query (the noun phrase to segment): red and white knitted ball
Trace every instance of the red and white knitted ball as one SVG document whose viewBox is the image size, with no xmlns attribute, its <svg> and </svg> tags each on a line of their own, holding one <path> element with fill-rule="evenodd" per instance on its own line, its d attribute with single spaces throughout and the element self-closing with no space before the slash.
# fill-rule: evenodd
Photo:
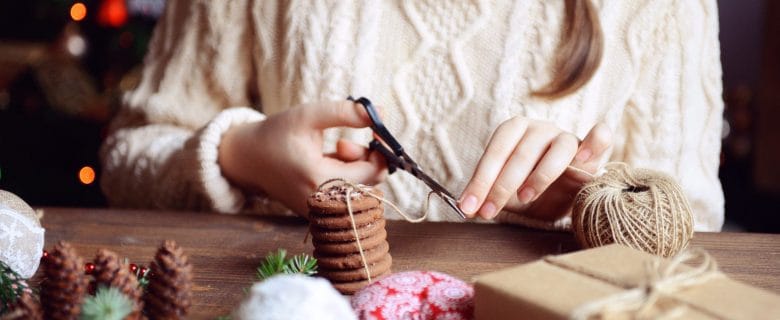
<svg viewBox="0 0 780 320">
<path fill-rule="evenodd" d="M 473 318 L 474 299 L 474 288 L 463 281 L 442 273 L 429 271 L 411 271 L 389 275 L 367 286 L 355 294 L 351 299 L 352 306 L 359 318 L 363 320 L 418 319 L 422 320 L 431 319 L 445 319 L 452 320 Z"/>
</svg>

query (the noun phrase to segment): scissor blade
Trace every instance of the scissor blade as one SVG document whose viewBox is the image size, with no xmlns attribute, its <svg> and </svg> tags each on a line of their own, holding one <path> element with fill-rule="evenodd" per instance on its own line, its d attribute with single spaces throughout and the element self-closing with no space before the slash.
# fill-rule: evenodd
<svg viewBox="0 0 780 320">
<path fill-rule="evenodd" d="M 463 219 L 467 218 L 465 214 L 459 207 L 457 201 L 453 195 L 445 188 L 432 178 L 426 174 L 418 167 L 415 171 L 415 176 L 424 182 L 434 193 L 438 195 Z"/>
</svg>

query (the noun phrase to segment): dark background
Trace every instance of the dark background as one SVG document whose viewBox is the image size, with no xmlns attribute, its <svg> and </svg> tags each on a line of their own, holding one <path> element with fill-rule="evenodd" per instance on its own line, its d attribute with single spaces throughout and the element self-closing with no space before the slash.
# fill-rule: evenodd
<svg viewBox="0 0 780 320">
<path fill-rule="evenodd" d="M 140 75 L 139 67 L 156 20 L 164 6 L 164 0 L 84 0 L 87 16 L 78 22 L 70 15 L 75 1 L 60 0 L 36 1 L 0 1 L 0 188 L 14 192 L 34 206 L 100 207 L 107 205 L 99 189 L 100 164 L 97 154 L 108 123 L 117 106 L 122 91 L 133 88 Z M 726 230 L 764 232 L 780 232 L 780 153 L 776 147 L 780 132 L 780 6 L 776 0 L 719 0 L 719 4 L 726 126 L 724 136 L 720 176 L 726 197 Z M 95 171 L 97 179 L 81 181 L 79 173 L 86 166 Z"/>
</svg>

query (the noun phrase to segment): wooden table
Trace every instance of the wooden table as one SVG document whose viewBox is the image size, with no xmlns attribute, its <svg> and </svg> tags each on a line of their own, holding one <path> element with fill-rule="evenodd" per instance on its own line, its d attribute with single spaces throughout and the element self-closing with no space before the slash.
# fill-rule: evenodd
<svg viewBox="0 0 780 320">
<path fill-rule="evenodd" d="M 194 319 L 208 319 L 227 314 L 243 299 L 244 292 L 255 280 L 255 270 L 266 253 L 284 247 L 291 253 L 311 252 L 312 245 L 302 243 L 308 226 L 303 220 L 290 218 L 269 218 L 242 215 L 232 216 L 198 212 L 178 212 L 45 208 L 42 223 L 46 229 L 46 247 L 50 248 L 56 241 L 63 240 L 72 243 L 85 259 L 91 259 L 99 248 L 108 248 L 135 263 L 147 265 L 152 258 L 157 246 L 165 239 L 175 239 L 185 250 L 194 265 L 195 274 L 194 305 L 191 311 Z M 428 223 L 414 224 L 399 221 L 388 223 L 387 229 L 395 271 L 427 269 L 440 271 L 468 280 L 478 274 L 532 261 L 546 255 L 571 251 L 577 248 L 572 236 L 566 233 L 547 232 L 506 225 L 460 223 Z M 722 270 L 732 277 L 756 286 L 780 292 L 780 235 L 736 233 L 697 233 L 693 244 L 707 249 L 717 260 Z"/>
</svg>

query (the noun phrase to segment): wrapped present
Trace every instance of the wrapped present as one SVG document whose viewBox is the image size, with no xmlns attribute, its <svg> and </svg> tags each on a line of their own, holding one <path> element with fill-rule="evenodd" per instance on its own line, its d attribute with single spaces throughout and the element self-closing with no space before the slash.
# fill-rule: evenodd
<svg viewBox="0 0 780 320">
<path fill-rule="evenodd" d="M 715 261 L 702 249 L 690 249 L 671 259 L 664 259 L 620 245 L 611 245 L 558 256 L 551 256 L 535 262 L 479 276 L 475 284 L 475 319 L 647 319 L 666 318 L 693 319 L 778 319 L 780 315 L 780 296 L 769 291 L 761 289 L 730 279 L 718 270 Z"/>
</svg>

